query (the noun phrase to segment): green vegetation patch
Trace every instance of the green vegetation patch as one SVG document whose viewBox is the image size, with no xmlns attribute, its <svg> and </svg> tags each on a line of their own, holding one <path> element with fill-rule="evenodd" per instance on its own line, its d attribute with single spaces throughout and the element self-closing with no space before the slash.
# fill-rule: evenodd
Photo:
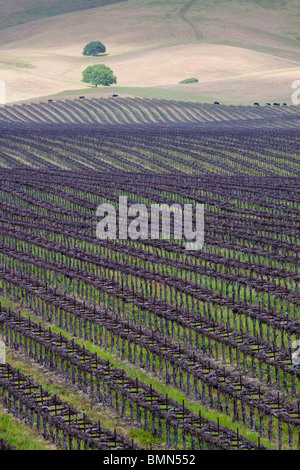
<svg viewBox="0 0 300 470">
<path fill-rule="evenodd" d="M 188 78 L 183 80 L 178 83 L 181 84 L 186 84 L 193 83 L 197 83 L 200 81 L 197 78 L 193 77 L 192 78 Z"/>
<path fill-rule="evenodd" d="M 7 443 L 16 448 L 16 450 L 55 450 L 55 446 L 52 445 L 41 438 L 38 432 L 33 430 L 17 419 L 7 413 L 0 404 L 0 437 L 4 439 Z"/>
</svg>

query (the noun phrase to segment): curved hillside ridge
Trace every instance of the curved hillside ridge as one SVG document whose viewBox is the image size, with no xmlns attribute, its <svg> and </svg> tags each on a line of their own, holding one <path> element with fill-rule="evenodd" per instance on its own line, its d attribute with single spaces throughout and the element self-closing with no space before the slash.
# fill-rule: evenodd
<svg viewBox="0 0 300 470">
<path fill-rule="evenodd" d="M 84 124 L 89 125 L 93 124 L 110 125 L 145 125 L 149 124 L 170 125 L 221 125 L 239 127 L 259 127 L 263 126 L 270 127 L 300 127 L 300 107 L 294 106 L 241 106 L 210 104 L 202 104 L 189 102 L 140 98 L 96 98 L 86 99 L 60 100 L 36 103 L 4 106 L 0 108 L 0 123 L 39 124 Z"/>
</svg>

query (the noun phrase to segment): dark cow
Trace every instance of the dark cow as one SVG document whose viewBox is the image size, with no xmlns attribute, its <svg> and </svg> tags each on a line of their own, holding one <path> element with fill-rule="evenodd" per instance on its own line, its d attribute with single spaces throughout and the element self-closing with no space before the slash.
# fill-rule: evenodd
<svg viewBox="0 0 300 470">
<path fill-rule="evenodd" d="M 260 106 L 260 105 L 257 101 L 256 103 L 255 101 L 254 106 Z"/>
</svg>

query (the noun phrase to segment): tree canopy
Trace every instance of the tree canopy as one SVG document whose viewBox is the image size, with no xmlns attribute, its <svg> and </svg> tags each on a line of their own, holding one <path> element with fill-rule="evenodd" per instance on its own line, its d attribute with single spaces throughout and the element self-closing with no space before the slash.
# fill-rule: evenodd
<svg viewBox="0 0 300 470">
<path fill-rule="evenodd" d="M 95 56 L 106 52 L 106 47 L 99 41 L 93 41 L 89 43 L 85 46 L 85 47 L 82 54 L 88 56 Z"/>
<path fill-rule="evenodd" d="M 117 79 L 112 70 L 108 67 L 102 64 L 97 64 L 99 65 L 88 66 L 83 72 L 82 82 L 91 84 L 96 87 L 99 85 L 105 86 L 109 86 L 117 83 Z"/>
</svg>

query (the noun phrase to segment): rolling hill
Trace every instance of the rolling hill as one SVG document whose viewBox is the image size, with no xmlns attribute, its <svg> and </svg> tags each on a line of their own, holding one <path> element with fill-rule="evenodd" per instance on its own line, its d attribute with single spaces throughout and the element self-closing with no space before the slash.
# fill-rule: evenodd
<svg viewBox="0 0 300 470">
<path fill-rule="evenodd" d="M 24 3 L 19 1 L 1 1 L 6 27 L 2 27 L 0 35 L 0 79 L 7 83 L 7 102 L 13 102 L 57 94 L 64 95 L 75 89 L 74 95 L 85 90 L 96 93 L 111 92 L 111 88 L 95 90 L 84 86 L 81 82 L 81 74 L 85 66 L 96 63 L 103 63 L 111 67 L 118 78 L 117 92 L 134 95 L 153 96 L 199 101 L 211 101 L 216 98 L 224 103 L 251 104 L 253 100 L 291 102 L 291 83 L 300 77 L 300 40 L 298 31 L 300 7 L 297 1 L 248 1 L 164 0 L 129 0 L 102 6 L 104 1 L 47 2 L 47 8 L 42 8 L 35 0 Z M 98 38 L 107 46 L 107 55 L 100 57 L 84 57 L 81 53 L 85 43 Z M 178 85 L 178 81 L 195 75 L 199 80 L 198 84 Z"/>
</svg>

